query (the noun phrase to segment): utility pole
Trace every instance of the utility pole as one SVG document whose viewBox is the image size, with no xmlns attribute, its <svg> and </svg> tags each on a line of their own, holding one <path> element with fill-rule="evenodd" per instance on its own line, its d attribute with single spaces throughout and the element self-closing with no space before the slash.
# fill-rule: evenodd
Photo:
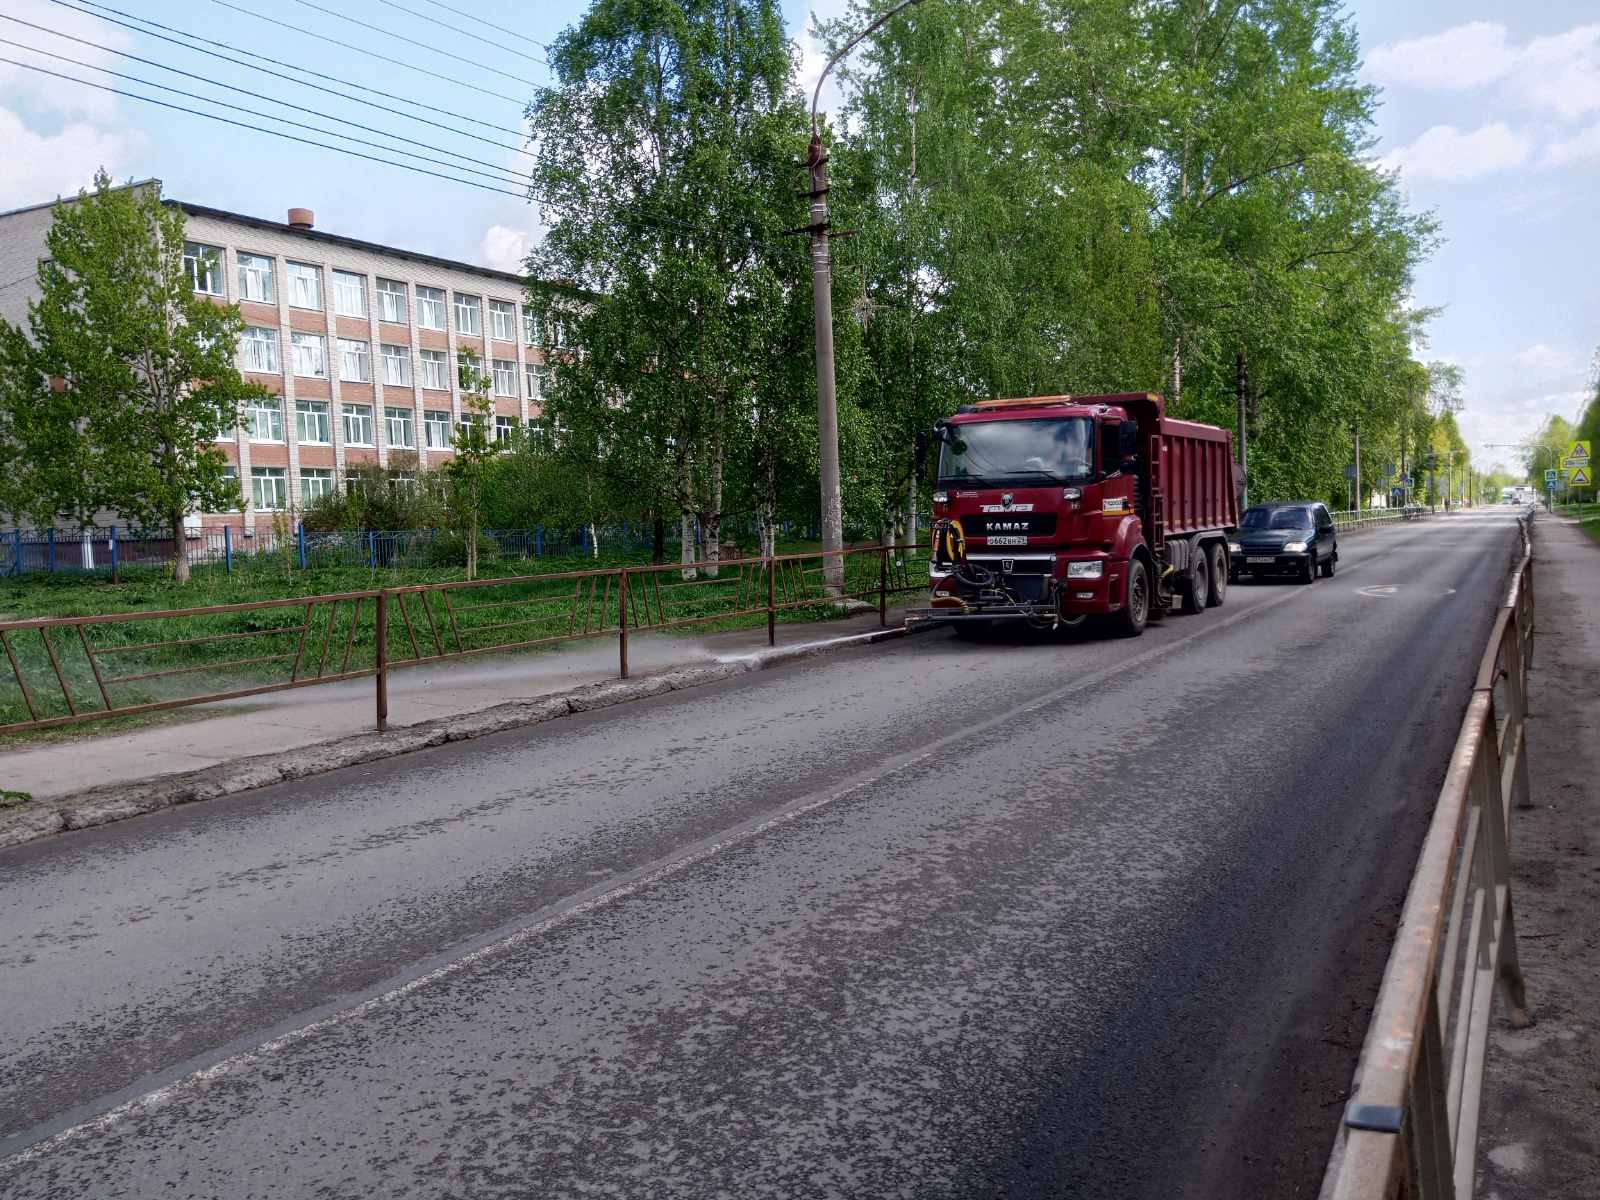
<svg viewBox="0 0 1600 1200">
<path fill-rule="evenodd" d="M 1354 498 L 1353 508 L 1358 519 L 1361 512 L 1361 464 L 1359 422 L 1354 425 L 1354 465 L 1355 469 L 1353 481 L 1354 491 Z"/>
<path fill-rule="evenodd" d="M 820 138 L 817 109 L 823 83 L 835 64 L 895 15 L 921 0 L 902 0 L 859 32 L 828 60 L 816 83 L 811 108 L 811 134 L 807 158 L 811 221 L 804 231 L 809 234 L 813 284 L 815 355 L 817 376 L 819 452 L 824 590 L 835 596 L 843 592 L 844 569 L 836 387 L 831 299 L 831 259 L 829 247 L 828 156 Z"/>
<path fill-rule="evenodd" d="M 1247 423 L 1247 404 L 1248 380 L 1245 356 L 1243 351 L 1239 351 L 1236 358 L 1236 395 L 1238 414 L 1238 458 L 1243 488 L 1241 499 L 1241 508 L 1248 508 L 1249 504 L 1247 453 L 1248 438 Z"/>
</svg>

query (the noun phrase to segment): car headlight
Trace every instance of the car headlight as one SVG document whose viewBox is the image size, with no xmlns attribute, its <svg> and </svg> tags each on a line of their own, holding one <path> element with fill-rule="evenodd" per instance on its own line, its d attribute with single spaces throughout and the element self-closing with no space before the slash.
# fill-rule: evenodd
<svg viewBox="0 0 1600 1200">
<path fill-rule="evenodd" d="M 1082 579 L 1097 579 L 1103 576 L 1103 563 L 1100 559 L 1091 561 L 1077 561 L 1068 563 L 1067 574 L 1069 578 Z"/>
<path fill-rule="evenodd" d="M 1304 541 L 1293 541 L 1285 544 L 1284 551 L 1293 553 L 1304 552 L 1307 548 L 1307 543 Z"/>
<path fill-rule="evenodd" d="M 1243 549 L 1241 544 L 1233 541 L 1228 541 L 1227 546 L 1230 553 L 1242 553 Z"/>
</svg>

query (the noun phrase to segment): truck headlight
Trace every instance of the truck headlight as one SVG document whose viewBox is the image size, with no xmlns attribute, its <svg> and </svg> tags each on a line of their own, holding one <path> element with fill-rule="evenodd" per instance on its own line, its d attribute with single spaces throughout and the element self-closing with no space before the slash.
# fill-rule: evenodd
<svg viewBox="0 0 1600 1200">
<path fill-rule="evenodd" d="M 1242 546 L 1239 542 L 1229 541 L 1227 547 L 1230 553 L 1238 554 L 1243 552 Z"/>
<path fill-rule="evenodd" d="M 1285 552 L 1295 553 L 1304 552 L 1307 548 L 1307 543 L 1304 541 L 1293 541 L 1285 544 L 1284 548 Z"/>
<path fill-rule="evenodd" d="M 932 497 L 934 504 L 943 504 L 948 502 L 948 493 L 944 491 L 935 491 Z"/>
<path fill-rule="evenodd" d="M 1104 564 L 1100 559 L 1090 561 L 1076 561 L 1068 563 L 1067 572 L 1068 578 L 1079 579 L 1097 579 L 1102 577 Z"/>
</svg>

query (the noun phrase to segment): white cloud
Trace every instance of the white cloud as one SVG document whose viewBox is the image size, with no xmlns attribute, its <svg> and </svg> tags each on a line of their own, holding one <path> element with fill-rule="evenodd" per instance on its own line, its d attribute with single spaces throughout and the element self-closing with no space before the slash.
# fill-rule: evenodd
<svg viewBox="0 0 1600 1200">
<path fill-rule="evenodd" d="M 1541 376 L 1569 374 L 1583 370 L 1585 358 L 1576 351 L 1552 346 L 1545 343 L 1537 343 L 1512 355 L 1512 364 L 1521 370 Z"/>
<path fill-rule="evenodd" d="M 1539 159 L 1539 166 L 1547 168 L 1560 168 L 1600 160 L 1600 124 L 1596 124 L 1568 138 L 1552 141 L 1546 145 Z"/>
<path fill-rule="evenodd" d="M 5 36 L 27 46 L 65 56 L 97 66 L 112 67 L 118 60 L 117 50 L 132 47 L 131 35 L 76 9 L 62 7 L 43 0 L 7 0 L 7 13 L 24 21 L 111 48 L 104 50 L 10 22 Z M 117 97 L 107 91 L 86 87 L 9 63 L 0 63 L 0 93 L 14 106 L 40 112 L 107 118 L 117 110 Z M 120 82 L 93 70 L 14 46 L 7 46 L 5 55 L 62 74 L 115 87 Z"/>
<path fill-rule="evenodd" d="M 1448 181 L 1464 180 L 1523 165 L 1533 156 L 1533 146 L 1530 138 L 1509 128 L 1504 122 L 1495 122 L 1465 134 L 1451 125 L 1433 126 L 1408 145 L 1396 148 L 1379 158 L 1378 165 L 1385 170 L 1399 170 L 1408 180 L 1433 179 Z"/>
<path fill-rule="evenodd" d="M 521 273 L 524 268 L 524 262 L 532 246 L 532 234 L 528 231 L 497 224 L 486 229 L 479 247 L 480 260 L 484 265 L 494 269 L 508 272 Z"/>
<path fill-rule="evenodd" d="M 27 128 L 16 113 L 0 107 L 0 144 L 8 161 L 5 171 L 0 172 L 0 210 L 42 203 L 63 195 L 75 195 L 80 188 L 92 188 L 95 169 L 104 166 L 114 179 L 127 176 L 129 164 L 140 143 L 138 136 L 100 129 L 84 122 L 70 123 L 52 135 L 40 135 Z"/>
<path fill-rule="evenodd" d="M 1431 90 L 1466 90 L 1506 77 L 1516 64 L 1517 52 L 1510 44 L 1506 27 L 1497 23 L 1473 22 L 1433 35 L 1377 46 L 1366 59 L 1366 72 L 1375 82 Z"/>
<path fill-rule="evenodd" d="M 1377 46 L 1368 57 L 1364 71 L 1368 79 L 1383 85 L 1437 91 L 1467 91 L 1495 84 L 1503 97 L 1519 106 L 1573 120 L 1600 109 L 1600 24 L 1581 25 L 1563 33 L 1514 44 L 1503 24 L 1479 21 L 1453 27 L 1438 34 Z"/>
</svg>

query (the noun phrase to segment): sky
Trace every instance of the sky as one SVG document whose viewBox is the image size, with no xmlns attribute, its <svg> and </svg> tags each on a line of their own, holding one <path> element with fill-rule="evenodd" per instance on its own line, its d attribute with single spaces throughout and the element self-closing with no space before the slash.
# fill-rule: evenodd
<svg viewBox="0 0 1600 1200">
<path fill-rule="evenodd" d="M 313 208 L 320 229 L 514 271 L 538 234 L 537 215 L 514 178 L 528 164 L 520 135 L 523 103 L 549 77 L 544 46 L 585 7 L 574 0 L 482 7 L 455 0 L 64 0 L 0 0 L 0 56 L 325 143 L 328 135 L 284 126 L 99 72 L 97 67 L 316 126 L 326 115 L 407 134 L 416 153 L 473 173 L 477 188 L 224 124 L 0 62 L 0 210 L 38 203 L 86 185 L 101 164 L 117 179 L 159 177 L 168 197 L 279 220 L 291 205 Z M 1594 198 L 1600 187 L 1600 10 L 1592 0 L 1352 0 L 1347 10 L 1361 37 L 1365 80 L 1383 89 L 1372 156 L 1397 175 L 1412 207 L 1436 213 L 1446 242 L 1417 274 L 1413 303 L 1438 310 L 1421 356 L 1456 363 L 1466 373 L 1461 426 L 1479 467 L 1516 461 L 1511 445 L 1530 437 L 1549 412 L 1575 419 L 1589 391 L 1591 360 L 1600 339 L 1600 230 Z M 822 61 L 807 31 L 810 13 L 837 16 L 846 0 L 785 0 L 785 13 L 802 49 L 808 89 Z M 234 65 L 242 50 L 324 74 L 314 81 L 260 58 L 253 61 L 290 79 Z M 311 83 L 434 120 L 432 127 L 317 89 Z M 162 33 L 212 39 L 214 56 L 158 38 Z M 294 111 L 232 89 L 272 95 L 310 111 Z M 392 152 L 340 141 L 346 151 L 393 158 Z M 135 34 L 129 14 L 169 27 Z M 380 92 L 442 110 L 421 112 Z"/>
</svg>

